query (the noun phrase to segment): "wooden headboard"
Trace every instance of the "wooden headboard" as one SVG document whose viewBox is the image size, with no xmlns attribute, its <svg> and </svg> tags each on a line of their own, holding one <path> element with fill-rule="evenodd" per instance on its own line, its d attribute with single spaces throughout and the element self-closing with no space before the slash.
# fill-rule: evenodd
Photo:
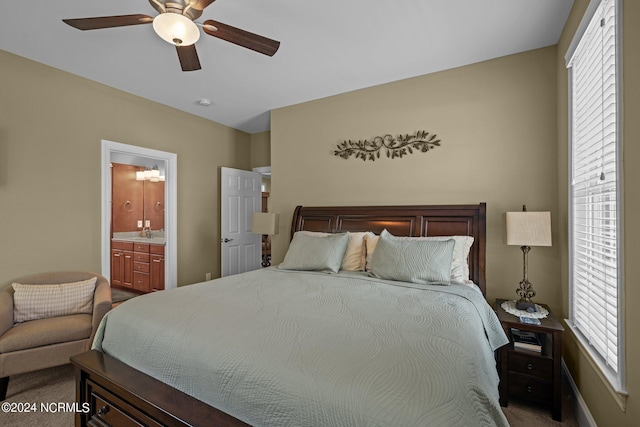
<svg viewBox="0 0 640 427">
<path fill-rule="evenodd" d="M 294 212 L 291 230 L 291 238 L 296 231 L 302 230 L 334 233 L 350 231 L 355 232 L 371 231 L 378 234 L 384 229 L 397 236 L 441 236 L 466 235 L 474 237 L 474 243 L 469 254 L 470 279 L 479 286 L 486 297 L 485 269 L 486 245 L 486 202 L 475 205 L 435 205 L 413 206 L 365 206 L 331 207 L 309 207 L 297 206 Z"/>
</svg>

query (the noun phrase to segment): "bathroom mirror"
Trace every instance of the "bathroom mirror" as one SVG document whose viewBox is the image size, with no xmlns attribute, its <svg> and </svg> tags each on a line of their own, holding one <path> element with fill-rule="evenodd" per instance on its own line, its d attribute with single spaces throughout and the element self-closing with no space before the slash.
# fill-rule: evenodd
<svg viewBox="0 0 640 427">
<path fill-rule="evenodd" d="M 161 179 L 162 171 L 155 167 L 125 164 L 111 162 L 112 180 L 112 233 L 142 231 L 148 229 L 152 231 L 164 230 L 165 212 L 165 182 Z"/>
</svg>

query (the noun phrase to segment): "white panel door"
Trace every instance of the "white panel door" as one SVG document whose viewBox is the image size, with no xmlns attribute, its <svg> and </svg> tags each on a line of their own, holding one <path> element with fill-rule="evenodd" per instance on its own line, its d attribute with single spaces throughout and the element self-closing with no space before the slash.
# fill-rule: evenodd
<svg viewBox="0 0 640 427">
<path fill-rule="evenodd" d="M 252 233 L 252 213 L 261 211 L 261 174 L 254 172 L 222 167 L 221 172 L 221 276 L 227 276 L 253 270 L 260 268 L 262 252 L 261 243 L 261 235 Z"/>
</svg>

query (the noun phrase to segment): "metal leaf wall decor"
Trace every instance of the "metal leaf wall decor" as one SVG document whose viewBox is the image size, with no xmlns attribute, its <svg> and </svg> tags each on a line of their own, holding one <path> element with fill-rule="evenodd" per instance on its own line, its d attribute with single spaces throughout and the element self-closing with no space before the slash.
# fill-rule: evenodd
<svg viewBox="0 0 640 427">
<path fill-rule="evenodd" d="M 424 153 L 440 145 L 441 139 L 436 139 L 437 135 L 424 131 L 418 131 L 414 134 L 399 135 L 395 138 L 389 134 L 375 137 L 370 140 L 356 141 L 347 140 L 337 145 L 337 150 L 334 151 L 334 155 L 346 159 L 350 158 L 352 155 L 365 161 L 368 160 L 374 161 L 380 158 L 381 151 L 385 151 L 386 157 L 393 159 L 397 157 L 401 158 L 406 155 L 415 153 L 414 151 Z"/>
</svg>

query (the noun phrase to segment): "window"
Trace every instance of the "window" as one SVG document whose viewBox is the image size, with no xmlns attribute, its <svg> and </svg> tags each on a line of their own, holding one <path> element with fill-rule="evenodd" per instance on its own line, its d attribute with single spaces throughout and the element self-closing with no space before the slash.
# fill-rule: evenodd
<svg viewBox="0 0 640 427">
<path fill-rule="evenodd" d="M 569 195 L 570 225 L 570 315 L 569 324 L 615 389 L 620 392 L 624 391 L 623 339 L 621 309 L 621 267 L 620 148 L 618 125 L 619 95 L 618 86 L 620 82 L 618 51 L 617 0 L 593 0 L 568 53 L 570 124 L 570 191 Z"/>
</svg>

